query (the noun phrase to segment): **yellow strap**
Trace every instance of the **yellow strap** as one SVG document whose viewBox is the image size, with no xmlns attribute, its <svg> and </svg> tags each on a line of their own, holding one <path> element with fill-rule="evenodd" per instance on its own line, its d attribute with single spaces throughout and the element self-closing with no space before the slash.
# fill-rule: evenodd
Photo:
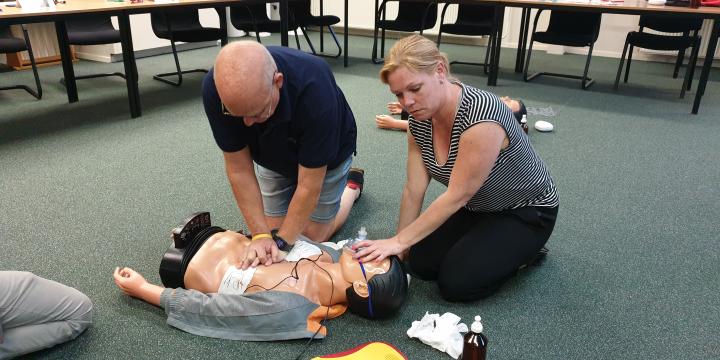
<svg viewBox="0 0 720 360">
<path fill-rule="evenodd" d="M 258 239 L 265 238 L 272 238 L 271 234 L 267 233 L 261 233 L 253 235 L 251 241 L 254 241 Z"/>
</svg>

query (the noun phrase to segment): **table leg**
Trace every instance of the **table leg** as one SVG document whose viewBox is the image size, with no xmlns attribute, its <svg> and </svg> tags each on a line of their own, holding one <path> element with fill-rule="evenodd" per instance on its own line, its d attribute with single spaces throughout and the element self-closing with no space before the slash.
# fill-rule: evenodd
<svg viewBox="0 0 720 360">
<path fill-rule="evenodd" d="M 344 44 L 343 42 L 344 48 L 344 67 L 348 67 L 348 58 L 349 54 L 348 41 L 348 28 L 349 4 L 349 0 L 344 0 Z"/>
<path fill-rule="evenodd" d="M 324 51 L 324 27 L 320 26 L 319 30 L 320 44 L 320 52 L 323 53 Z M 324 1 L 320 0 L 320 5 L 319 3 L 320 11 L 321 18 L 324 14 Z"/>
<path fill-rule="evenodd" d="M 281 29 L 281 45 L 287 47 L 288 45 L 288 38 L 289 24 L 288 19 L 289 13 L 288 4 L 288 0 L 280 0 L 280 7 Z"/>
<path fill-rule="evenodd" d="M 223 46 L 227 45 L 228 41 L 227 20 L 227 9 L 224 5 L 223 7 L 219 7 L 215 8 L 219 16 L 220 23 L 219 24 L 219 28 L 221 29 L 223 36 L 221 40 L 221 46 Z"/>
<path fill-rule="evenodd" d="M 516 59 L 515 72 L 519 73 L 523 71 L 524 64 L 524 60 L 526 48 L 528 27 L 529 23 L 530 12 L 530 8 L 523 8 L 522 11 L 520 28 Z"/>
<path fill-rule="evenodd" d="M 69 103 L 73 103 L 78 101 L 78 94 L 72 61 L 72 57 L 65 22 L 61 20 L 55 22 L 56 31 L 63 68 L 63 74 Z"/>
<path fill-rule="evenodd" d="M 132 39 L 129 17 L 129 13 L 122 13 L 117 16 L 121 38 L 121 44 L 123 56 L 123 60 L 126 77 L 126 81 L 131 117 L 134 118 L 141 116 L 141 108 L 138 85 L 138 77 Z"/>
<path fill-rule="evenodd" d="M 497 86 L 497 78 L 499 70 L 499 64 L 502 35 L 505 6 L 503 5 L 495 5 L 495 14 L 493 24 L 494 41 L 492 42 L 491 55 L 491 68 L 487 83 L 488 86 Z"/>
<path fill-rule="evenodd" d="M 697 114 L 699 109 L 700 103 L 706 87 L 718 40 L 718 36 L 720 29 L 720 24 L 717 19 L 713 19 L 713 26 L 707 49 L 706 54 L 695 97 L 692 110 L 692 114 Z"/>
</svg>

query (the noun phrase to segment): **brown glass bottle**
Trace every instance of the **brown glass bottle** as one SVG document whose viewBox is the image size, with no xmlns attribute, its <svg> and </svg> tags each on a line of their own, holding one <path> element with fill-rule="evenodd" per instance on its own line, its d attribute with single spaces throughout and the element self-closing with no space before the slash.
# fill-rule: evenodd
<svg viewBox="0 0 720 360">
<path fill-rule="evenodd" d="M 464 336 L 463 343 L 463 350 L 461 358 L 463 360 L 486 360 L 486 355 L 488 340 L 486 336 L 482 332 L 483 327 L 480 321 L 480 316 L 476 316 L 475 321 L 471 326 L 471 330 Z"/>
</svg>

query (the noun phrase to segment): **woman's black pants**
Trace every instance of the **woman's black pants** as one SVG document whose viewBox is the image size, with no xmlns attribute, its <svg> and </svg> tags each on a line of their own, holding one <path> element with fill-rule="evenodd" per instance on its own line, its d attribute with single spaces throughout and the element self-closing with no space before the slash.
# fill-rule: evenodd
<svg viewBox="0 0 720 360">
<path fill-rule="evenodd" d="M 473 212 L 463 208 L 450 217 L 445 223 L 427 237 L 410 248 L 409 264 L 414 274 L 423 279 L 437 281 L 442 297 L 449 301 L 471 301 L 489 296 L 517 272 L 518 268 L 531 262 L 545 244 L 552 233 L 557 215 L 558 207 L 525 207 L 521 208 L 490 213 Z"/>
</svg>

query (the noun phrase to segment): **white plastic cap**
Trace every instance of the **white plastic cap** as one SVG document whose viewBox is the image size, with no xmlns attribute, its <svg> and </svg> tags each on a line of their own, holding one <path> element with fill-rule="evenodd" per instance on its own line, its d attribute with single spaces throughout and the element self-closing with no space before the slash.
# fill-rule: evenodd
<svg viewBox="0 0 720 360">
<path fill-rule="evenodd" d="M 365 227 L 361 227 L 358 233 L 357 239 L 359 240 L 363 240 L 367 239 L 367 232 Z"/>
<path fill-rule="evenodd" d="M 521 119 L 521 123 L 524 124 L 528 123 L 527 122 L 527 116 L 528 115 L 524 114 Z"/>
<path fill-rule="evenodd" d="M 471 327 L 471 331 L 475 333 L 481 333 L 483 330 L 483 326 L 481 322 L 481 317 L 479 316 L 475 316 L 475 320 L 472 324 Z"/>
</svg>

